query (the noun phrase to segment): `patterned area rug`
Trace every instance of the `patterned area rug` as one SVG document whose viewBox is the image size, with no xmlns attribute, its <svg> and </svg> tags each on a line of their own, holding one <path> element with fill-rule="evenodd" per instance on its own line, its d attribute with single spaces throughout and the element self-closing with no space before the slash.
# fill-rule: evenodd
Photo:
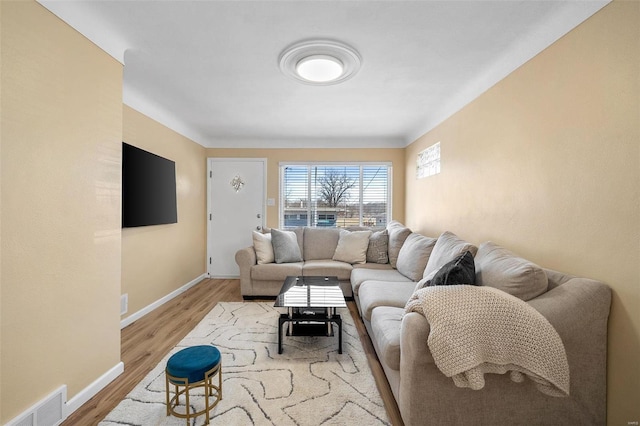
<svg viewBox="0 0 640 426">
<path fill-rule="evenodd" d="M 338 310 L 343 320 L 343 354 L 338 354 L 337 337 L 283 337 L 283 354 L 277 354 L 277 319 L 280 312 L 269 303 L 238 303 L 219 303 L 136 387 L 100 424 L 101 426 L 124 425 L 185 425 L 185 419 L 166 416 L 164 368 L 169 357 L 180 349 L 191 346 L 209 344 L 215 345 L 222 352 L 223 398 L 211 412 L 211 424 L 231 426 L 240 425 L 388 425 L 389 421 L 349 311 L 345 308 Z M 195 398 L 191 398 L 191 405 L 198 411 L 204 406 L 202 392 Z M 194 425 L 203 425 L 206 416 L 202 415 L 195 419 Z"/>
</svg>

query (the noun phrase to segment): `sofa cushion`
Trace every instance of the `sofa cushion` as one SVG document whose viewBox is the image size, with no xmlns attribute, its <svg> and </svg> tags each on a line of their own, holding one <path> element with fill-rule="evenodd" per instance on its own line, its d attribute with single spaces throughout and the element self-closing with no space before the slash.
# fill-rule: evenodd
<svg viewBox="0 0 640 426">
<path fill-rule="evenodd" d="M 373 232 L 370 238 L 366 256 L 366 262 L 381 264 L 385 264 L 389 263 L 388 250 L 389 237 L 388 232 L 385 228 L 384 230 Z"/>
<path fill-rule="evenodd" d="M 388 264 L 387 265 L 371 264 L 375 267 L 358 267 L 361 265 L 355 265 L 353 270 L 351 273 L 351 286 L 354 294 L 358 295 L 360 285 L 364 282 L 372 280 L 373 281 L 400 282 L 411 282 L 411 280 L 403 275 Z M 384 265 L 386 269 L 381 269 Z"/>
<path fill-rule="evenodd" d="M 376 308 L 372 311 L 371 318 L 372 339 L 375 340 L 377 347 L 381 353 L 377 354 L 381 357 L 384 364 L 393 369 L 398 371 L 400 368 L 400 334 L 402 319 L 404 315 L 404 309 L 395 307 L 381 306 Z"/>
<path fill-rule="evenodd" d="M 399 252 L 396 266 L 398 271 L 407 277 L 414 281 L 418 281 L 423 277 L 424 271 L 432 251 L 437 241 L 435 238 L 429 238 L 416 233 L 411 233 L 406 239 Z"/>
<path fill-rule="evenodd" d="M 444 265 L 462 254 L 466 251 L 469 250 L 474 257 L 477 252 L 477 247 L 461 239 L 454 234 L 448 231 L 447 231 L 440 235 L 434 247 L 424 272 L 423 277 L 426 277 L 439 269 Z"/>
<path fill-rule="evenodd" d="M 338 280 L 345 281 L 349 280 L 353 268 L 351 264 L 339 261 L 329 260 L 307 260 L 302 267 L 302 276 L 337 276 Z"/>
<path fill-rule="evenodd" d="M 490 286 L 504 291 L 525 301 L 533 299 L 548 290 L 548 278 L 543 269 L 534 263 L 520 257 L 506 249 L 489 241 L 482 244 L 479 249 L 476 258 L 477 269 L 476 278 L 478 285 Z"/>
<path fill-rule="evenodd" d="M 298 243 L 296 232 L 290 231 L 283 231 L 275 229 L 271 229 L 272 243 L 274 252 L 275 262 L 279 264 L 282 263 L 299 262 L 303 260 Z"/>
<path fill-rule="evenodd" d="M 426 282 L 425 286 L 454 285 L 476 285 L 476 280 L 474 259 L 470 251 L 465 251 L 464 253 L 441 267 L 434 275 L 432 279 Z"/>
<path fill-rule="evenodd" d="M 303 263 L 301 262 L 294 263 L 276 264 L 277 263 L 261 264 L 255 265 L 251 267 L 251 280 L 272 281 L 276 281 L 281 280 L 284 284 L 284 279 L 288 276 L 301 276 Z"/>
<path fill-rule="evenodd" d="M 271 234 L 264 234 L 256 231 L 252 231 L 253 245 L 255 251 L 258 264 L 273 263 L 275 259 L 275 257 L 271 239 Z"/>
<path fill-rule="evenodd" d="M 351 264 L 358 264 L 365 263 L 366 261 L 367 250 L 369 245 L 369 240 L 372 233 L 371 231 L 356 231 L 352 232 L 344 230 L 341 230 L 339 236 L 339 240 L 332 258 L 334 260 L 344 262 Z"/>
<path fill-rule="evenodd" d="M 307 227 L 304 230 L 304 234 L 303 251 L 305 260 L 332 259 L 339 241 L 341 231 L 339 228 Z"/>
<path fill-rule="evenodd" d="M 360 302 L 361 312 L 363 319 L 371 322 L 371 314 L 374 308 L 381 306 L 389 306 L 393 307 L 404 308 L 408 300 L 414 292 L 415 283 L 411 281 L 404 282 L 366 281 L 360 285 L 358 294 Z"/>
<path fill-rule="evenodd" d="M 389 258 L 389 262 L 392 266 L 392 267 L 396 268 L 397 259 L 401 248 L 407 237 L 411 234 L 411 230 L 400 223 L 396 221 L 391 221 L 387 226 L 387 230 L 389 235 L 388 254 Z"/>
</svg>

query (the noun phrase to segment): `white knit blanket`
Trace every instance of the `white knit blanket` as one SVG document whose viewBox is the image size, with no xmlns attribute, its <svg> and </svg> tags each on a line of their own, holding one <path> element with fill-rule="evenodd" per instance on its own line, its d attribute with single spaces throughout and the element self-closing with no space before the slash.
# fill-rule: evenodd
<svg viewBox="0 0 640 426">
<path fill-rule="evenodd" d="M 510 378 L 515 382 L 522 382 L 525 375 L 532 380 L 540 391 L 551 396 L 564 397 L 569 396 L 569 368 L 563 343 L 555 329 L 540 313 L 523 301 L 496 288 L 465 285 L 426 287 L 414 293 L 407 304 L 405 312 L 417 312 L 425 316 L 431 328 L 427 343 L 437 367 L 459 387 L 466 387 L 476 390 L 484 387 L 484 373 L 503 374 L 510 372 Z"/>
</svg>

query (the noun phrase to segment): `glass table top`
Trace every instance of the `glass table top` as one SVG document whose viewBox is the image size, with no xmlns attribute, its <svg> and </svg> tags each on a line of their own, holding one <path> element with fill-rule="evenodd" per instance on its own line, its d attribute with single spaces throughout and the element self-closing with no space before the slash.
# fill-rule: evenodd
<svg viewBox="0 0 640 426">
<path fill-rule="evenodd" d="M 286 279 L 275 302 L 274 307 L 310 307 L 327 308 L 347 307 L 346 302 L 338 281 L 337 277 L 303 277 L 289 276 Z"/>
</svg>

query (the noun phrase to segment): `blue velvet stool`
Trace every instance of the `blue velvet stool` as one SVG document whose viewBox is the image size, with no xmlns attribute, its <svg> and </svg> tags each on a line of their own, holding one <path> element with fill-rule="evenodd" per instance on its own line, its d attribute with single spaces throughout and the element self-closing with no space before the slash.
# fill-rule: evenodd
<svg viewBox="0 0 640 426">
<path fill-rule="evenodd" d="M 222 388 L 221 355 L 219 350 L 213 346 L 203 345 L 191 347 L 181 350 L 170 357 L 165 370 L 166 382 L 166 394 L 167 416 L 172 415 L 181 418 L 185 418 L 189 426 L 190 419 L 206 413 L 206 420 L 205 424 L 209 424 L 210 418 L 210 412 L 222 398 Z M 190 390 L 199 387 L 204 387 L 205 409 L 190 414 Z M 181 395 L 185 395 L 185 413 L 177 412 L 176 409 L 180 404 L 179 400 Z M 174 396 L 170 399 L 170 385 L 175 386 Z M 218 386 L 213 385 L 213 378 L 218 374 Z"/>
</svg>

